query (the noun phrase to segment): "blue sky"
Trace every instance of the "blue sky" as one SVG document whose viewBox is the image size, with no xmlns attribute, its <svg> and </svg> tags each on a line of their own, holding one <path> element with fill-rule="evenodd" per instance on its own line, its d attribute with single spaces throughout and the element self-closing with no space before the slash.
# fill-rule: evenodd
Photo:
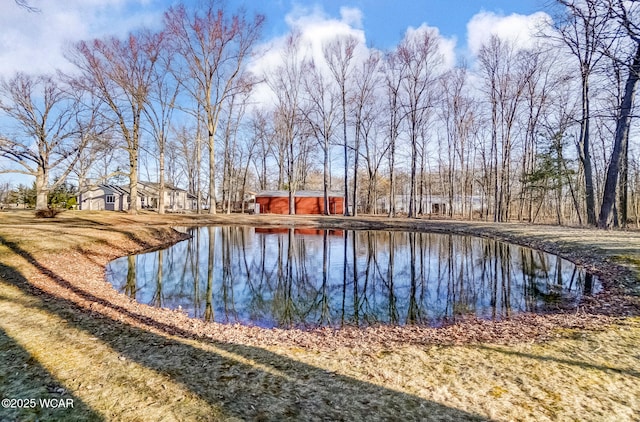
<svg viewBox="0 0 640 422">
<path fill-rule="evenodd" d="M 272 0 L 274 1 L 253 2 L 261 4 L 251 6 L 251 2 L 242 2 L 251 10 L 262 11 L 267 17 L 267 35 L 278 36 L 288 30 L 284 17 L 296 7 L 305 7 L 310 8 L 315 5 L 320 6 L 330 17 L 338 17 L 342 7 L 357 8 L 362 12 L 362 23 L 368 42 L 375 47 L 383 49 L 390 48 L 399 42 L 409 26 L 418 27 L 424 23 L 440 29 L 441 34 L 447 37 L 455 37 L 464 44 L 466 38 L 466 26 L 473 16 L 482 11 L 491 12 L 501 16 L 506 16 L 514 13 L 526 15 L 532 14 L 543 9 L 544 2 L 540 0 L 399 0 L 392 1 L 386 0 L 324 0 L 312 2 L 306 2 L 286 0 Z"/>
</svg>

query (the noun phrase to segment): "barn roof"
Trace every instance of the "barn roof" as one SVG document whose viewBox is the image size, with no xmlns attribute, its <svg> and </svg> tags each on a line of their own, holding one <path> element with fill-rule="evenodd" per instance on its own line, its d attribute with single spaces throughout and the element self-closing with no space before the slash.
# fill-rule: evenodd
<svg viewBox="0 0 640 422">
<path fill-rule="evenodd" d="M 289 191 L 283 190 L 275 190 L 273 191 L 262 191 L 257 193 L 256 197 L 289 197 Z M 324 192 L 320 190 L 301 190 L 294 192 L 294 197 L 324 197 Z M 342 192 L 328 192 L 328 197 L 338 197 L 342 198 L 344 196 Z"/>
</svg>

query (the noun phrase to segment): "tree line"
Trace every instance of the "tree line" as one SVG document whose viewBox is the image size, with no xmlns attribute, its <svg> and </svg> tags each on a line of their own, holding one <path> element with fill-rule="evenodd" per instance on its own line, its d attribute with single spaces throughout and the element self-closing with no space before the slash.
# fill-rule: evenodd
<svg viewBox="0 0 640 422">
<path fill-rule="evenodd" d="M 347 216 L 362 213 L 417 216 L 438 212 L 457 218 L 502 221 L 551 221 L 608 228 L 640 221 L 640 159 L 634 139 L 634 98 L 640 71 L 640 5 L 622 0 L 557 0 L 547 10 L 554 20 L 541 23 L 536 37 L 527 46 L 493 35 L 480 46 L 473 64 L 449 63 L 444 40 L 436 29 L 425 26 L 408 30 L 397 46 L 386 51 L 368 47 L 357 34 L 338 34 L 319 43 L 319 54 L 303 33 L 294 31 L 285 38 L 270 65 L 258 67 L 265 16 L 227 9 L 214 0 L 193 7 L 180 3 L 166 10 L 160 30 L 138 29 L 123 38 L 109 37 L 78 42 L 65 53 L 77 70 L 70 74 L 32 75 L 22 72 L 0 82 L 0 110 L 14 125 L 0 129 L 0 155 L 14 163 L 8 170 L 35 177 L 36 208 L 47 207 L 49 193 L 71 179 L 81 189 L 107 181 L 128 181 L 131 197 L 136 198 L 138 179 L 157 180 L 163 192 L 165 182 L 185 187 L 197 197 L 198 212 L 232 212 L 249 192 L 272 189 L 287 190 L 291 198 L 298 189 L 323 190 L 326 210 L 330 190 L 343 191 Z M 130 201 L 131 213 L 137 212 L 137 201 Z M 403 210 L 397 209 L 398 197 L 403 198 Z M 157 211 L 164 212 L 163 193 Z"/>
</svg>

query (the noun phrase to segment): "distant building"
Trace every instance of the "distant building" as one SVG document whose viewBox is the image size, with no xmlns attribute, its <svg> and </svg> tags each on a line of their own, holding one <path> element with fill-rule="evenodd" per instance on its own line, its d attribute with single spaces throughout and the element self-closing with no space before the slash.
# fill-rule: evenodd
<svg viewBox="0 0 640 422">
<path fill-rule="evenodd" d="M 426 195 L 421 197 L 419 196 L 415 198 L 416 213 L 443 215 L 448 213 L 450 207 L 449 198 L 443 195 Z M 453 213 L 458 214 L 462 213 L 464 207 L 470 208 L 474 211 L 480 211 L 482 207 L 480 196 L 475 196 L 463 197 L 455 195 L 452 202 L 453 208 Z M 403 213 L 408 212 L 409 206 L 410 196 L 405 194 L 395 195 L 394 207 L 396 212 Z M 389 212 L 389 196 L 381 196 L 377 202 L 377 207 L 380 212 Z"/>
<path fill-rule="evenodd" d="M 125 211 L 129 209 L 130 193 L 128 185 L 122 186 L 107 184 L 100 184 L 82 190 L 78 197 L 78 207 L 82 210 L 100 210 Z M 196 209 L 196 200 L 195 196 L 182 189 L 176 187 L 170 184 L 165 184 L 164 197 L 164 201 L 165 211 L 174 212 L 181 212 Z M 140 209 L 157 209 L 159 201 L 159 184 L 150 182 L 138 182 L 137 189 L 137 204 Z"/>
<path fill-rule="evenodd" d="M 289 191 L 263 191 L 255 194 L 256 213 L 289 214 Z M 294 193 L 295 214 L 324 214 L 324 195 L 323 191 L 298 191 Z M 329 214 L 343 214 L 344 210 L 344 194 L 335 192 L 328 192 Z"/>
</svg>

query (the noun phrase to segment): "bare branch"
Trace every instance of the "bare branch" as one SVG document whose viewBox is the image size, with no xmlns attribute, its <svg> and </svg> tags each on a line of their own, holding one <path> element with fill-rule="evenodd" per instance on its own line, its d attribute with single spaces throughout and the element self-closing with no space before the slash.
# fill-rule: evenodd
<svg viewBox="0 0 640 422">
<path fill-rule="evenodd" d="M 30 12 L 35 13 L 40 13 L 41 11 L 40 9 L 30 5 L 28 1 L 29 0 L 15 0 L 16 4 L 21 7 Z"/>
</svg>

